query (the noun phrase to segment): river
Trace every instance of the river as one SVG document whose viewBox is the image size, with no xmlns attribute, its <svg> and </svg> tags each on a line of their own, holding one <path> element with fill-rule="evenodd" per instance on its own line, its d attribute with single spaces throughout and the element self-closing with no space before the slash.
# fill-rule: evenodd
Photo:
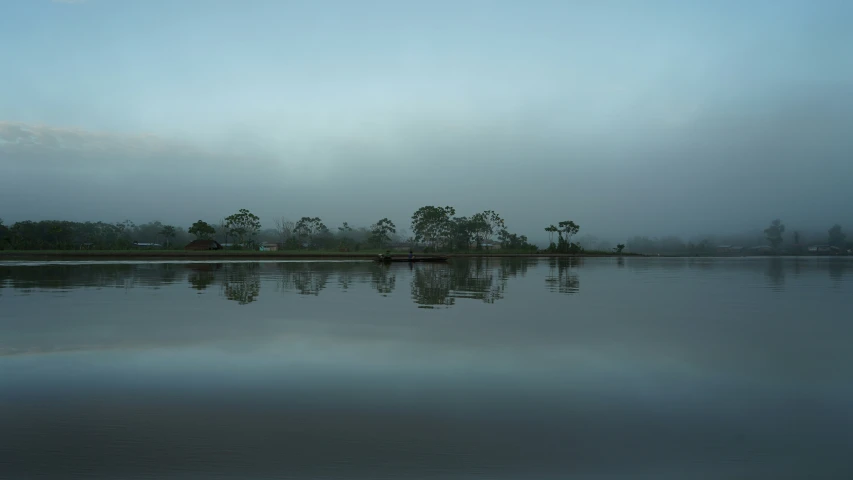
<svg viewBox="0 0 853 480">
<path fill-rule="evenodd" d="M 853 478 L 853 260 L 841 258 L 543 258 L 457 259 L 447 264 L 383 265 L 362 261 L 181 262 L 177 261 L 60 262 L 0 262 L 0 478 L 185 479 L 412 479 Z"/>
</svg>

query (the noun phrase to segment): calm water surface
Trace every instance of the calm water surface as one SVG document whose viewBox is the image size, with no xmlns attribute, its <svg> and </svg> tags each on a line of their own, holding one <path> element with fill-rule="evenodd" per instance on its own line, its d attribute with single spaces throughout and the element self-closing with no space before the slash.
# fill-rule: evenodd
<svg viewBox="0 0 853 480">
<path fill-rule="evenodd" d="M 853 262 L 847 259 L 603 259 L 455 259 L 451 265 L 378 265 L 368 262 L 122 262 L 0 263 L 0 478 L 193 479 L 370 479 L 853 478 Z"/>
</svg>

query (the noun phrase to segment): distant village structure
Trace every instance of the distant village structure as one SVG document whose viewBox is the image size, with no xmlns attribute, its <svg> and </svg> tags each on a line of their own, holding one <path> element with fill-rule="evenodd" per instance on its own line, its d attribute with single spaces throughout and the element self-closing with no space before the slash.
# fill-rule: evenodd
<svg viewBox="0 0 853 480">
<path fill-rule="evenodd" d="M 190 251 L 200 251 L 219 250 L 223 248 L 216 240 L 204 239 L 198 239 L 191 242 L 185 246 L 185 250 Z"/>
<path fill-rule="evenodd" d="M 275 243 L 261 243 L 259 246 L 259 251 L 278 251 L 279 249 L 279 245 Z"/>
<path fill-rule="evenodd" d="M 160 248 L 163 246 L 162 245 L 158 243 L 148 242 L 136 242 L 136 241 L 132 243 L 132 246 L 136 248 Z"/>
</svg>

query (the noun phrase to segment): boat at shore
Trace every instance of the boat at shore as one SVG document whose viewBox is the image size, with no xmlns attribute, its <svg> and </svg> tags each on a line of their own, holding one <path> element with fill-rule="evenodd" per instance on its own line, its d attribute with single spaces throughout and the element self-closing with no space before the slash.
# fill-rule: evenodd
<svg viewBox="0 0 853 480">
<path fill-rule="evenodd" d="M 384 256 L 378 257 L 375 261 L 382 263 L 405 262 L 413 263 L 422 262 L 447 262 L 449 257 L 443 256 L 432 256 L 414 257 L 410 259 L 407 257 L 389 257 Z"/>
</svg>

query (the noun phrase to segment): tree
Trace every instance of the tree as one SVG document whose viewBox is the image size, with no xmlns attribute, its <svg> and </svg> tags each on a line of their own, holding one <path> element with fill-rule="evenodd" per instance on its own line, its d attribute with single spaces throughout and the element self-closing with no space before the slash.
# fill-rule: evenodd
<svg viewBox="0 0 853 480">
<path fill-rule="evenodd" d="M 843 233 L 841 225 L 835 224 L 830 228 L 828 232 L 829 236 L 829 245 L 834 246 L 842 249 L 845 245 L 846 234 Z"/>
<path fill-rule="evenodd" d="M 353 230 L 348 224 L 348 222 L 344 222 L 343 221 L 342 226 L 338 227 L 339 234 L 340 234 L 342 238 L 347 238 L 352 231 Z"/>
<path fill-rule="evenodd" d="M 503 227 L 498 234 L 502 249 L 513 250 L 519 250 L 534 251 L 538 250 L 536 246 L 529 244 L 526 235 L 518 235 L 510 232 Z"/>
<path fill-rule="evenodd" d="M 500 231 L 490 228 L 488 220 L 481 214 L 473 214 L 470 218 L 462 217 L 454 228 L 458 230 L 455 234 L 458 239 L 460 249 L 470 250 L 472 245 L 477 252 L 483 249 L 484 244 L 490 243 L 492 233 L 499 235 Z"/>
<path fill-rule="evenodd" d="M 164 237 L 164 245 L 167 249 L 169 245 L 169 239 L 176 237 L 176 230 L 174 226 L 168 225 L 164 225 L 158 234 Z"/>
<path fill-rule="evenodd" d="M 471 243 L 476 240 L 476 231 L 478 228 L 473 218 L 463 217 L 454 217 L 451 221 L 450 245 L 452 249 L 464 250 L 466 251 L 470 250 Z"/>
<path fill-rule="evenodd" d="M 294 232 L 303 242 L 307 242 L 311 248 L 314 246 L 315 237 L 321 234 L 328 232 L 328 228 L 323 223 L 319 217 L 306 217 L 301 218 L 295 225 Z"/>
<path fill-rule="evenodd" d="M 261 225 L 258 217 L 246 209 L 241 209 L 236 213 L 225 218 L 225 226 L 229 234 L 237 239 L 237 244 L 242 247 L 247 237 L 250 238 L 256 234 L 260 229 Z"/>
<path fill-rule="evenodd" d="M 770 226 L 764 230 L 765 237 L 770 244 L 772 248 L 776 249 L 782 244 L 783 240 L 782 234 L 784 233 L 786 227 L 782 223 L 780 219 L 776 219 L 772 221 Z"/>
<path fill-rule="evenodd" d="M 448 206 L 444 207 L 424 206 L 419 209 L 413 214 L 411 226 L 416 241 L 423 241 L 431 245 L 434 249 L 440 244 L 445 244 L 449 241 L 452 230 L 452 222 L 451 218 L 455 215 L 455 208 Z"/>
<path fill-rule="evenodd" d="M 281 217 L 275 221 L 277 232 L 278 230 L 279 242 L 282 244 L 283 248 L 290 249 L 299 249 L 299 243 L 295 233 L 296 223 L 285 218 L 286 217 Z"/>
<path fill-rule="evenodd" d="M 353 230 L 348 224 L 348 222 L 343 222 L 341 226 L 338 229 L 339 241 L 340 247 L 348 249 L 350 244 L 352 243 L 351 235 Z"/>
<path fill-rule="evenodd" d="M 129 248 L 132 241 L 132 236 L 135 232 L 137 228 L 133 222 L 129 220 L 124 220 L 126 221 L 116 223 L 113 227 L 114 235 L 111 235 L 114 247 L 119 248 Z"/>
<path fill-rule="evenodd" d="M 228 233 L 229 233 L 226 218 L 221 218 L 217 226 L 215 227 L 218 233 L 222 235 L 222 244 L 227 246 L 228 242 Z"/>
<path fill-rule="evenodd" d="M 572 221 L 568 220 L 559 222 L 557 231 L 560 236 L 560 241 L 561 245 L 564 245 L 565 251 L 568 252 L 572 249 L 571 238 L 574 235 L 579 231 L 579 226 Z M 563 241 L 562 233 L 565 233 L 566 237 L 565 241 Z"/>
<path fill-rule="evenodd" d="M 712 243 L 710 239 L 703 239 L 697 243 L 689 242 L 686 248 L 687 251 L 692 254 L 712 254 L 715 250 Z M 663 251 L 667 251 L 665 247 Z"/>
<path fill-rule="evenodd" d="M 625 244 L 617 244 L 617 246 L 613 249 L 615 253 L 620 254 L 621 254 L 625 247 Z"/>
<path fill-rule="evenodd" d="M 198 239 L 210 239 L 216 232 L 215 228 L 209 224 L 201 220 L 198 220 L 188 229 L 188 233 L 192 234 Z"/>
<path fill-rule="evenodd" d="M 794 244 L 799 245 L 800 241 L 800 232 L 798 231 L 794 231 L 793 234 L 793 238 Z"/>
<path fill-rule="evenodd" d="M 471 227 L 474 234 L 478 247 L 485 242 L 490 242 L 493 234 L 498 233 L 506 227 L 504 221 L 495 211 L 487 210 L 471 216 Z"/>
<path fill-rule="evenodd" d="M 545 231 L 549 233 L 549 250 L 554 250 L 556 247 L 553 241 L 553 235 L 558 232 L 558 228 L 554 225 L 553 224 L 545 228 Z"/>
<path fill-rule="evenodd" d="M 396 233 L 396 227 L 393 222 L 387 218 L 383 218 L 371 226 L 371 234 L 370 241 L 381 249 L 386 243 L 390 242 L 390 234 Z"/>
<path fill-rule="evenodd" d="M 0 249 L 3 249 L 9 241 L 8 235 L 9 231 L 8 227 L 5 226 L 1 217 L 0 220 Z"/>
</svg>

